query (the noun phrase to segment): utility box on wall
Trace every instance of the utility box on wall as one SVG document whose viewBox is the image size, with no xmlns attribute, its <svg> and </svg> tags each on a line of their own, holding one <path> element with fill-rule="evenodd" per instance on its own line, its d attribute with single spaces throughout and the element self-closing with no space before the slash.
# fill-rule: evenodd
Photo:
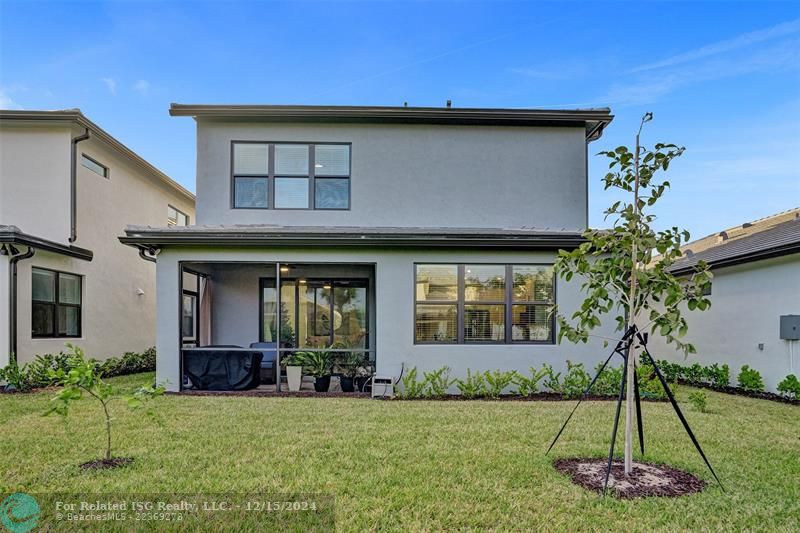
<svg viewBox="0 0 800 533">
<path fill-rule="evenodd" d="M 784 340 L 800 340 L 800 315 L 784 315 L 780 317 L 780 338 Z"/>
</svg>

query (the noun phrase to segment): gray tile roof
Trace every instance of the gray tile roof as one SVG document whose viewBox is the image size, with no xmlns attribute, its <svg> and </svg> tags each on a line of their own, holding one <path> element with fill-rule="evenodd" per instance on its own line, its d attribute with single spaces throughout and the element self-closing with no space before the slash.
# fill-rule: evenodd
<svg viewBox="0 0 800 533">
<path fill-rule="evenodd" d="M 673 272 L 686 272 L 695 266 L 701 259 L 713 267 L 726 266 L 794 253 L 800 253 L 800 218 L 796 217 L 787 221 L 761 228 L 756 224 L 750 226 L 744 225 L 745 229 L 754 228 L 749 232 L 733 238 L 720 235 L 719 242 L 713 245 L 703 245 L 701 250 L 694 253 L 692 249 L 693 244 L 689 243 L 684 250 L 685 256 L 669 269 Z"/>
</svg>

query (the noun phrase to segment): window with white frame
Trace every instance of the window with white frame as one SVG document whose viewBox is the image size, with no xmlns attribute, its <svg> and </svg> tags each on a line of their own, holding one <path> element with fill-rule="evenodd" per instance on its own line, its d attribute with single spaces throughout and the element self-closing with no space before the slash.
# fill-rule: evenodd
<svg viewBox="0 0 800 533">
<path fill-rule="evenodd" d="M 185 226 L 189 225 L 189 216 L 182 212 L 171 205 L 168 205 L 168 209 L 167 224 L 170 226 Z"/>
</svg>

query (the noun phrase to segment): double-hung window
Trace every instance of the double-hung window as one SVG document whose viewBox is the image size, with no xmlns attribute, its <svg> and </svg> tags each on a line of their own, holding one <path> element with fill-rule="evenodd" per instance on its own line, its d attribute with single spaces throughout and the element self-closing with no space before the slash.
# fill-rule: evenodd
<svg viewBox="0 0 800 533">
<path fill-rule="evenodd" d="M 232 150 L 233 207 L 255 209 L 350 209 L 350 144 L 277 143 L 257 142 L 233 142 Z"/>
<path fill-rule="evenodd" d="M 39 268 L 32 268 L 32 336 L 39 338 L 68 337 L 81 337 L 82 291 L 82 280 L 80 276 L 72 274 Z"/>
<path fill-rule="evenodd" d="M 168 211 L 167 220 L 168 226 L 185 226 L 189 225 L 189 216 L 177 209 L 171 205 L 168 205 Z"/>
<path fill-rule="evenodd" d="M 554 343 L 554 271 L 550 265 L 469 264 L 416 264 L 415 283 L 415 343 L 499 344 L 508 343 Z"/>
</svg>

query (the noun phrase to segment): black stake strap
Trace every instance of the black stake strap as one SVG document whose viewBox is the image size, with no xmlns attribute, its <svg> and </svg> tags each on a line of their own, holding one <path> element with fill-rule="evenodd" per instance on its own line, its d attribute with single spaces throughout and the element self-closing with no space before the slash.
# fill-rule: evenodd
<svg viewBox="0 0 800 533">
<path fill-rule="evenodd" d="M 548 455 L 558 440 L 577 409 L 585 398 L 588 396 L 592 388 L 602 373 L 612 357 L 616 354 L 622 355 L 623 359 L 626 357 L 623 345 L 627 345 L 632 341 L 631 337 L 635 332 L 635 326 L 631 326 L 605 361 L 587 387 L 581 396 L 550 445 L 545 455 Z"/>
<path fill-rule="evenodd" d="M 674 396 L 665 379 L 652 356 L 646 346 L 646 339 L 641 333 L 637 333 L 638 338 L 650 363 L 653 367 L 658 378 L 671 404 L 692 442 L 720 487 L 724 493 L 724 488 L 712 467 L 677 403 Z"/>
</svg>

